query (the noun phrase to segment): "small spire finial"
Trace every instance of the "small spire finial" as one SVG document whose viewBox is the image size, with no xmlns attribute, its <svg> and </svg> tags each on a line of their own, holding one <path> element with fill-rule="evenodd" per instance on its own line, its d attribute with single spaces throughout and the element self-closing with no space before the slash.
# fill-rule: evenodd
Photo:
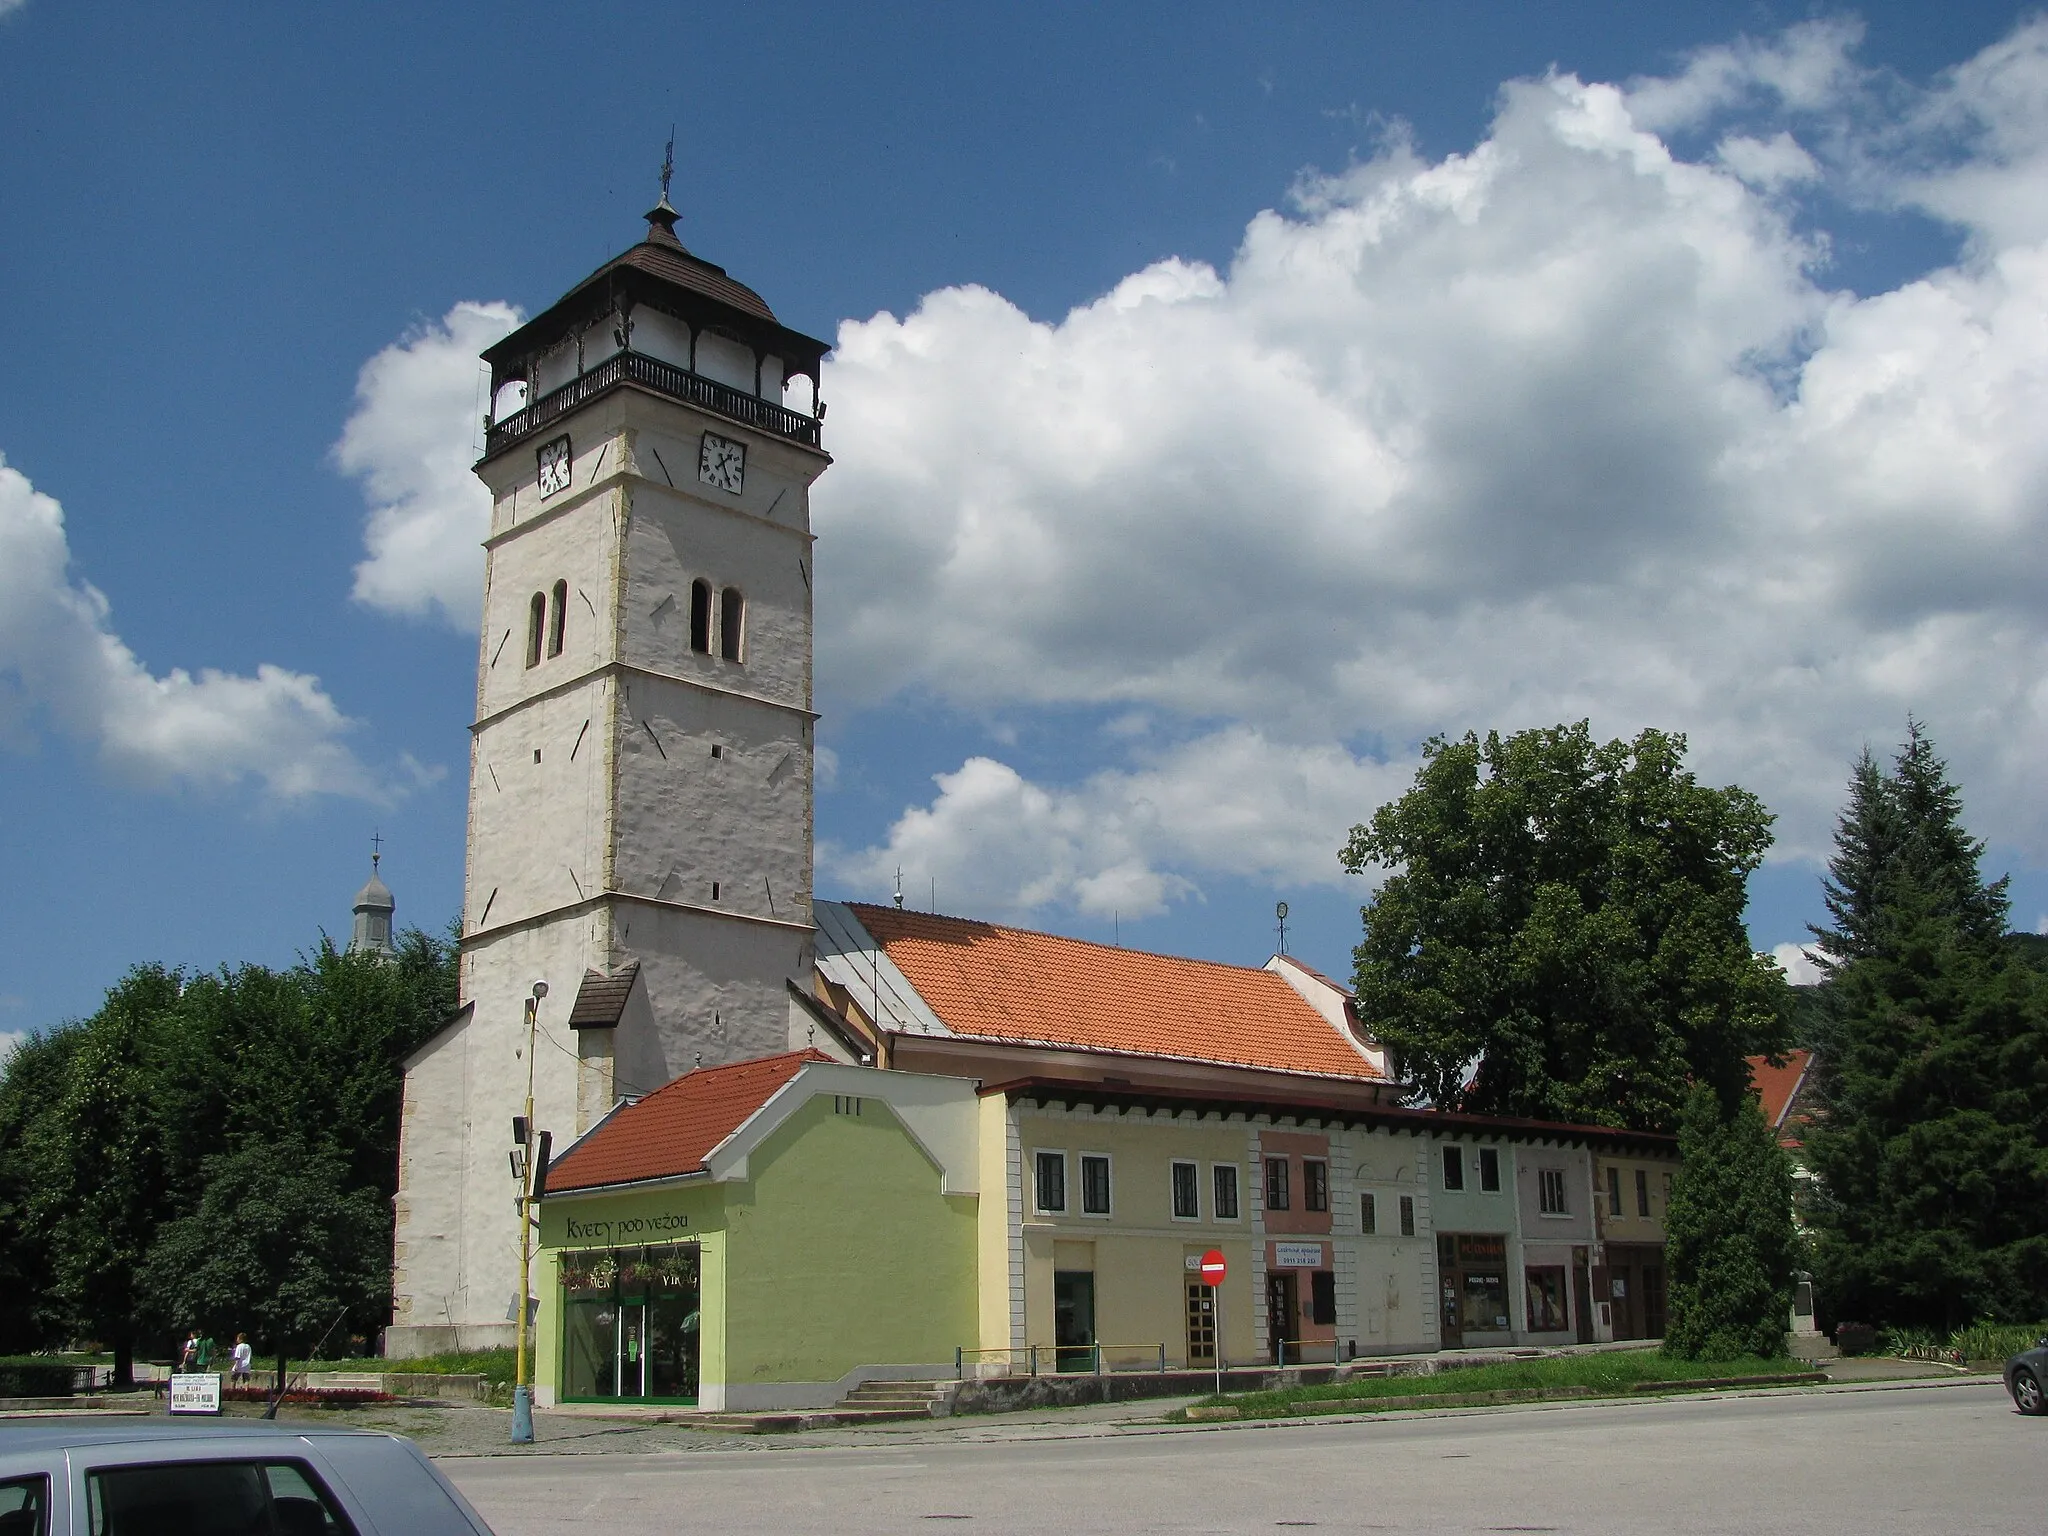
<svg viewBox="0 0 2048 1536">
<path fill-rule="evenodd" d="M 675 226 L 680 216 L 670 202 L 669 193 L 673 172 L 674 130 L 672 124 L 660 175 L 661 195 L 657 205 L 645 215 L 649 225 L 648 240 L 678 246 L 680 242 L 675 233 Z"/>
<path fill-rule="evenodd" d="M 381 856 L 381 832 L 374 828 L 372 840 L 373 846 L 373 873 L 378 866 Z"/>
</svg>

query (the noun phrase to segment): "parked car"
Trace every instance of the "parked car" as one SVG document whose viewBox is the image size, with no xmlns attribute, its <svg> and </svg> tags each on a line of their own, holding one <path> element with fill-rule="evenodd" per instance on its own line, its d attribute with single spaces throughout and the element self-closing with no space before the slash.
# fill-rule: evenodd
<svg viewBox="0 0 2048 1536">
<path fill-rule="evenodd" d="M 186 1420 L 137 1418 L 14 1424 L 0 1432 L 0 1536 L 392 1536 L 491 1536 L 488 1525 L 409 1440 L 385 1433 L 238 1420 Z"/>
<path fill-rule="evenodd" d="M 2036 1340 L 2035 1346 L 2014 1356 L 2007 1361 L 2004 1370 L 2005 1383 L 2019 1411 L 2024 1414 L 2039 1415 L 2048 1414 L 2048 1335 Z"/>
</svg>

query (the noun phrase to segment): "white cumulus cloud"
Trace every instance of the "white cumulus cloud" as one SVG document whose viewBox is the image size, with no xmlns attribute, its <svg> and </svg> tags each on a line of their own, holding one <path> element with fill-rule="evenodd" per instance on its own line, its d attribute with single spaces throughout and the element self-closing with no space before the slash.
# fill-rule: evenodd
<svg viewBox="0 0 2048 1536">
<path fill-rule="evenodd" d="M 479 451 L 477 435 L 485 405 L 478 353 L 517 326 L 521 312 L 506 303 L 456 304 L 441 320 L 417 326 L 366 362 L 358 378 L 355 408 L 333 453 L 342 472 L 360 478 L 371 507 L 365 531 L 366 558 L 355 568 L 354 597 L 369 606 L 407 616 L 435 615 L 459 630 L 473 630 L 481 614 L 481 544 L 489 529 L 490 496 L 470 469 Z"/>
<path fill-rule="evenodd" d="M 1805 947 L 1796 943 L 1787 942 L 1774 945 L 1771 954 L 1773 959 L 1794 985 L 1815 985 L 1823 979 L 1825 973 Z"/>
<path fill-rule="evenodd" d="M 1032 784 L 993 758 L 965 764 L 871 850 L 840 853 L 838 870 L 870 880 L 915 855 L 1008 899 L 1098 908 L 1097 877 L 1155 903 L 1186 894 L 1204 870 L 1291 868 L 1281 849 L 1316 845 L 1328 871 L 1347 827 L 1403 782 L 1423 736 L 1590 718 L 1604 735 L 1655 725 L 1688 732 L 1701 777 L 1755 788 L 1779 814 L 1780 857 L 1823 856 L 1852 755 L 1896 739 L 1910 710 L 1929 722 L 1967 792 L 1974 829 L 2041 858 L 2048 845 L 2038 766 L 2048 748 L 2048 166 L 2048 22 L 2033 22 L 1917 93 L 1855 63 L 1856 25 L 1831 21 L 1700 53 L 1673 79 L 1612 85 L 1564 74 L 1507 84 L 1488 134 L 1468 152 L 1428 160 L 1396 137 L 1368 162 L 1299 183 L 1288 210 L 1256 216 L 1227 269 L 1165 259 L 1058 319 L 1035 318 L 983 287 L 933 292 L 911 312 L 844 323 L 828 377 L 835 467 L 817 489 L 821 693 L 834 700 L 933 695 L 968 710 L 1075 705 L 1241 732 L 1299 764 L 1383 742 L 1389 755 L 1308 831 L 1255 805 L 1261 787 L 1188 762 L 1208 801 L 1157 794 L 1165 767 L 1141 759 L 1073 785 Z M 1826 196 L 1929 211 L 1954 222 L 1959 256 L 1892 290 L 1862 294 L 1834 285 L 1822 214 Z"/>
<path fill-rule="evenodd" d="M 251 676 L 208 669 L 152 674 L 111 628 L 109 603 L 97 589 L 72 577 L 61 506 L 0 457 L 0 735 L 25 745 L 42 721 L 95 748 L 110 770 L 145 784 L 221 788 L 252 782 L 279 801 L 327 792 L 376 798 L 378 783 L 341 740 L 352 726 L 314 677 L 264 663 Z"/>
</svg>

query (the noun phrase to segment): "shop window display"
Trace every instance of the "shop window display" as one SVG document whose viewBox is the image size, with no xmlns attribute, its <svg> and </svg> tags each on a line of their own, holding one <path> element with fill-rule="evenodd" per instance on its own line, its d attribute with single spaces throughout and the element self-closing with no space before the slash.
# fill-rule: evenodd
<svg viewBox="0 0 2048 1536">
<path fill-rule="evenodd" d="M 561 1268 L 564 1308 L 560 1393 L 566 1401 L 635 1400 L 694 1403 L 699 1390 L 700 1252 L 694 1244 L 664 1248 L 565 1254 Z"/>
</svg>

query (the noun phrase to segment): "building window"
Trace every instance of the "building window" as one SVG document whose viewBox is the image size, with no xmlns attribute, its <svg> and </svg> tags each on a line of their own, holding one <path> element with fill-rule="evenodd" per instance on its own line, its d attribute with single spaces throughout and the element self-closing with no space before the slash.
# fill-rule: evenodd
<svg viewBox="0 0 2048 1536">
<path fill-rule="evenodd" d="M 1082 1214 L 1108 1216 L 1111 1211 L 1110 1157 L 1104 1155 L 1083 1154 L 1080 1159 Z"/>
<path fill-rule="evenodd" d="M 720 594 L 720 655 L 724 660 L 738 662 L 741 658 L 744 611 L 744 598 L 737 588 L 727 587 Z"/>
<path fill-rule="evenodd" d="M 1526 1271 L 1527 1291 L 1527 1327 L 1532 1332 L 1559 1332 L 1569 1328 L 1565 1282 L 1565 1269 L 1561 1266 L 1551 1267 L 1531 1267 Z"/>
<path fill-rule="evenodd" d="M 1498 1192 L 1501 1188 L 1499 1154 L 1498 1148 L 1486 1147 L 1479 1150 L 1480 1188 L 1486 1192 Z"/>
<path fill-rule="evenodd" d="M 566 581 L 558 581 L 553 588 L 547 654 L 552 657 L 561 655 L 564 649 L 566 621 L 566 606 L 568 589 Z"/>
<path fill-rule="evenodd" d="M 1461 1146 L 1447 1145 L 1442 1148 L 1443 1187 L 1449 1191 L 1462 1191 L 1464 1187 L 1464 1166 Z"/>
<path fill-rule="evenodd" d="M 1635 1184 L 1638 1215 L 1647 1219 L 1651 1214 L 1648 1175 L 1647 1170 L 1638 1168 L 1635 1172 Z"/>
<path fill-rule="evenodd" d="M 1213 1166 L 1213 1215 L 1215 1220 L 1237 1220 L 1239 1215 L 1238 1184 L 1238 1167 L 1231 1164 L 1222 1164 Z"/>
<path fill-rule="evenodd" d="M 1539 1170 L 1539 1212 L 1546 1215 L 1569 1215 L 1566 1187 L 1565 1174 L 1562 1169 L 1551 1168 Z"/>
<path fill-rule="evenodd" d="M 1328 1163 L 1317 1159 L 1304 1159 L 1304 1210 L 1316 1212 L 1325 1212 L 1329 1210 Z"/>
<path fill-rule="evenodd" d="M 1403 1237 L 1412 1237 L 1416 1235 L 1415 1202 L 1412 1196 L 1403 1195 L 1399 1199 L 1400 1233 Z"/>
<path fill-rule="evenodd" d="M 1199 1168 L 1195 1163 L 1175 1161 L 1171 1165 L 1172 1217 L 1181 1220 L 1199 1220 Z"/>
<path fill-rule="evenodd" d="M 1264 1203 L 1267 1210 L 1286 1210 L 1290 1208 L 1288 1160 L 1284 1157 L 1269 1157 L 1264 1160 Z"/>
<path fill-rule="evenodd" d="M 536 591 L 529 601 L 529 630 L 526 649 L 526 666 L 530 668 L 538 666 L 542 658 L 542 651 L 546 622 L 546 595 Z"/>
<path fill-rule="evenodd" d="M 1361 1234 L 1372 1235 L 1377 1232 L 1376 1201 L 1375 1194 L 1365 1191 L 1361 1196 L 1360 1214 Z"/>
<path fill-rule="evenodd" d="M 1035 1155 L 1035 1190 L 1037 1210 L 1043 1214 L 1063 1214 L 1067 1209 L 1066 1187 L 1066 1161 L 1064 1153 L 1040 1151 Z"/>
<path fill-rule="evenodd" d="M 1310 1320 L 1314 1325 L 1325 1326 L 1335 1325 L 1336 1320 L 1335 1277 L 1334 1272 L 1326 1270 L 1311 1271 L 1310 1282 Z"/>
<path fill-rule="evenodd" d="M 690 647 L 693 652 L 709 655 L 711 649 L 711 620 L 712 590 L 708 581 L 700 579 L 692 582 L 690 613 Z"/>
<path fill-rule="evenodd" d="M 1611 1166 L 1606 1169 L 1610 1212 L 1610 1217 L 1619 1218 L 1625 1215 L 1622 1198 L 1621 1169 Z"/>
</svg>

